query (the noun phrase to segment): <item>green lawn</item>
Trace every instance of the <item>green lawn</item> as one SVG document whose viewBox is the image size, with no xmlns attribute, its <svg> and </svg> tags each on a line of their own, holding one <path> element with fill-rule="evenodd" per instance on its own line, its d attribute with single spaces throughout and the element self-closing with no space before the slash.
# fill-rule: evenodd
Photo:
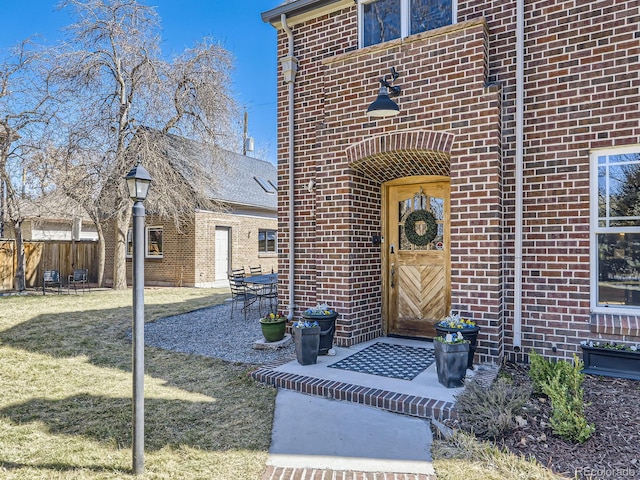
<svg viewBox="0 0 640 480">
<path fill-rule="evenodd" d="M 92 292 L 87 294 L 7 297 L 0 298 L 0 477 L 10 479 L 121 479 L 131 475 L 132 409 L 132 348 L 126 332 L 131 328 L 132 294 L 129 290 Z M 255 384 L 247 377 L 248 366 L 231 364 L 213 359 L 171 352 L 147 347 L 145 356 L 145 466 L 147 479 L 259 479 L 264 468 L 271 435 L 275 390 Z M 228 295 L 217 289 L 145 289 L 146 321 L 219 303 Z"/>
</svg>

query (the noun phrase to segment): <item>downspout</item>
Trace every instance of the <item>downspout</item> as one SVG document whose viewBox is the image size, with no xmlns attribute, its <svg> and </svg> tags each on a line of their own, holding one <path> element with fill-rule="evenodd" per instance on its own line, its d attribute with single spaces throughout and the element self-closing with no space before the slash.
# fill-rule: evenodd
<svg viewBox="0 0 640 480">
<path fill-rule="evenodd" d="M 524 0 L 517 0 L 516 5 L 516 107 L 515 115 L 516 119 L 515 181 L 515 228 L 514 251 L 514 311 L 513 344 L 514 352 L 520 352 L 522 337 L 522 277 L 523 247 L 523 158 L 524 130 L 523 125 L 524 97 Z"/>
<path fill-rule="evenodd" d="M 289 299 L 287 320 L 292 321 L 295 309 L 294 284 L 295 265 L 294 196 L 294 91 L 294 86 L 297 69 L 297 60 L 294 56 L 294 38 L 291 30 L 287 23 L 286 14 L 281 14 L 281 22 L 288 39 L 288 55 L 281 59 L 282 68 L 285 82 L 288 84 L 288 111 L 289 141 L 288 156 L 289 180 L 288 190 L 289 204 L 289 280 L 288 291 Z"/>
</svg>

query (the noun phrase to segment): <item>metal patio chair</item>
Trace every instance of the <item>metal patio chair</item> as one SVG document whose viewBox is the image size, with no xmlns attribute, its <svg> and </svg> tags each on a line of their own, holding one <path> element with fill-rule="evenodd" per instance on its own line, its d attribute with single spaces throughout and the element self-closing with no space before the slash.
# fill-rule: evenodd
<svg viewBox="0 0 640 480">
<path fill-rule="evenodd" d="M 43 276 L 43 295 L 45 295 L 47 286 L 57 286 L 58 294 L 60 294 L 62 289 L 62 284 L 59 272 L 56 270 L 45 270 Z"/>
<path fill-rule="evenodd" d="M 229 283 L 232 295 L 232 309 L 231 316 L 233 316 L 236 304 L 242 302 L 242 309 L 245 319 L 247 318 L 247 311 L 253 303 L 259 300 L 258 296 L 252 289 L 248 288 L 244 280 L 244 269 L 242 276 L 233 274 L 233 270 L 229 277 Z"/>
<path fill-rule="evenodd" d="M 85 285 L 90 293 L 90 287 L 88 281 L 88 269 L 75 269 L 73 274 L 69 275 L 68 278 L 67 289 L 70 290 L 70 286 L 73 285 L 75 293 L 77 293 L 77 286 L 80 285 L 84 294 Z"/>
</svg>

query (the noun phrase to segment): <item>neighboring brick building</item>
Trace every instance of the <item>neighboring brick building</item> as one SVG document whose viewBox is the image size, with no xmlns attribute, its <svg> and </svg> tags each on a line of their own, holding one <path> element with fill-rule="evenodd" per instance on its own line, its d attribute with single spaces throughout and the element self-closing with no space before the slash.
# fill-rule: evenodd
<svg viewBox="0 0 640 480">
<path fill-rule="evenodd" d="M 153 286 L 177 286 L 200 287 L 228 286 L 227 274 L 231 268 L 240 268 L 260 265 L 264 271 L 277 270 L 276 236 L 277 232 L 277 184 L 276 167 L 271 163 L 231 152 L 223 152 L 225 166 L 220 171 L 219 183 L 215 192 L 211 194 L 212 200 L 223 202 L 224 210 L 219 211 L 195 210 L 190 218 L 184 218 L 179 230 L 172 220 L 165 220 L 153 215 L 146 216 L 145 284 Z M 113 259 L 114 233 L 110 230 L 105 230 L 106 246 L 106 259 Z M 107 261 L 105 268 L 106 285 L 111 285 L 113 281 L 113 261 Z M 127 257 L 127 278 L 131 279 L 131 257 Z"/>
<path fill-rule="evenodd" d="M 340 311 L 336 343 L 347 346 L 387 334 L 432 338 L 434 325 L 451 307 L 476 320 L 480 327 L 479 361 L 499 361 L 503 356 L 519 359 L 532 348 L 546 355 L 570 356 L 584 339 L 608 338 L 624 342 L 640 342 L 640 153 L 639 4 L 636 0 L 590 1 L 440 0 L 292 0 L 262 14 L 278 31 L 279 80 L 278 85 L 278 135 L 280 308 L 300 310 L 325 301 Z M 366 113 L 380 86 L 378 81 L 394 67 L 399 74 L 398 116 L 369 118 Z M 291 247 L 295 255 L 293 287 L 290 291 Z M 290 196 L 291 161 L 293 165 L 293 201 Z M 418 217 L 408 236 L 404 226 Z"/>
</svg>

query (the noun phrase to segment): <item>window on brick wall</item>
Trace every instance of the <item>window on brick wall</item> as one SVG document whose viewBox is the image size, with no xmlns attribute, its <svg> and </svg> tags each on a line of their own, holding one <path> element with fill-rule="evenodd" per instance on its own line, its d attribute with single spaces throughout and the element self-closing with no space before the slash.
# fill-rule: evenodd
<svg viewBox="0 0 640 480">
<path fill-rule="evenodd" d="M 636 308 L 640 307 L 640 146 L 593 152 L 591 156 L 591 238 L 592 288 L 591 305 L 593 310 L 602 312 L 614 309 Z"/>
<path fill-rule="evenodd" d="M 154 226 L 152 227 L 147 227 L 146 232 L 146 249 L 145 256 L 148 258 L 163 258 L 163 227 L 159 226 Z"/>
<path fill-rule="evenodd" d="M 163 258 L 163 227 L 159 226 L 154 227 L 149 227 L 145 228 L 145 258 Z M 133 255 L 133 230 L 129 227 L 127 234 L 126 254 L 126 258 L 131 259 Z"/>
<path fill-rule="evenodd" d="M 133 250 L 133 230 L 129 227 L 127 234 L 126 259 L 127 258 L 132 258 Z"/>
<path fill-rule="evenodd" d="M 276 230 L 259 230 L 258 238 L 259 248 L 259 253 L 276 253 Z"/>
<path fill-rule="evenodd" d="M 363 47 L 380 43 L 452 24 L 456 16 L 457 0 L 359 0 L 360 44 Z"/>
</svg>

